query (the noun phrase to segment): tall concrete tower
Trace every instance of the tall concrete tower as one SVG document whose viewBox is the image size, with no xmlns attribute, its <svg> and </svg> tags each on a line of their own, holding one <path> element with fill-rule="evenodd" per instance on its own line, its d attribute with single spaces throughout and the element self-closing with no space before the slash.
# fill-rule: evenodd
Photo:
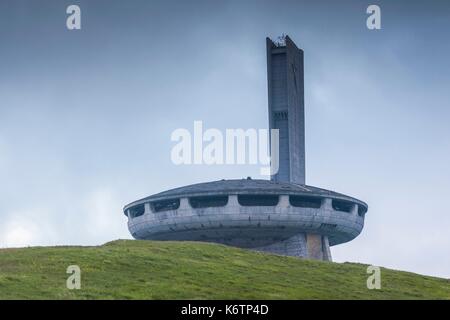
<svg viewBox="0 0 450 320">
<path fill-rule="evenodd" d="M 279 42 L 274 42 L 270 39 L 266 37 L 267 57 L 268 101 L 269 113 L 269 129 L 279 129 L 279 169 L 277 173 L 271 177 L 271 180 L 279 182 L 289 182 L 301 184 L 305 184 L 305 128 L 304 105 L 304 84 L 303 51 L 297 47 L 294 43 L 288 36 L 283 36 Z"/>
</svg>

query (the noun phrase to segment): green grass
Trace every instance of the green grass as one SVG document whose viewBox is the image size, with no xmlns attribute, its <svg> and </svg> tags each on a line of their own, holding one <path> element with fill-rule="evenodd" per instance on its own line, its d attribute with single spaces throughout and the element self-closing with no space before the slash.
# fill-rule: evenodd
<svg viewBox="0 0 450 320">
<path fill-rule="evenodd" d="M 348 263 L 333 263 L 300 259 L 260 253 L 214 244 L 186 242 L 164 242 L 119 240 L 96 247 L 38 247 L 0 250 L 0 299 L 450 299 L 450 280 L 381 268 L 382 290 L 368 290 L 366 286 L 367 274 L 367 265 Z M 67 266 L 76 264 L 81 268 L 81 280 L 82 286 L 80 290 L 70 290 L 66 288 Z"/>
</svg>

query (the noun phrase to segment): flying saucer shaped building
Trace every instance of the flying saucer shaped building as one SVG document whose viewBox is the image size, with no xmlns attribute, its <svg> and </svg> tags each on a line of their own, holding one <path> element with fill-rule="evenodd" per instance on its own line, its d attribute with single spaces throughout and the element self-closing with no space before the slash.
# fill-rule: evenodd
<svg viewBox="0 0 450 320">
<path fill-rule="evenodd" d="M 297 47 L 287 35 L 283 41 L 275 43 L 267 37 L 268 104 L 269 108 L 269 129 L 279 129 L 279 171 L 268 180 L 254 180 L 249 178 L 237 180 L 223 180 L 190 185 L 162 192 L 133 202 L 125 206 L 123 211 L 128 218 L 128 227 L 133 237 L 137 239 L 206 241 L 279 254 L 331 261 L 330 246 L 347 242 L 358 236 L 362 230 L 368 206 L 363 201 L 335 192 L 311 186 L 305 185 L 305 140 L 304 115 L 303 51 Z"/>
</svg>

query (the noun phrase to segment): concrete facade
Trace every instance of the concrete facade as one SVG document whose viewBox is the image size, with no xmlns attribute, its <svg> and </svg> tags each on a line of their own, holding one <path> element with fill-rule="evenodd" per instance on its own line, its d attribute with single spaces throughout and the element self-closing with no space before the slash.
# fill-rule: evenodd
<svg viewBox="0 0 450 320">
<path fill-rule="evenodd" d="M 297 47 L 290 38 L 286 36 L 283 44 L 277 44 L 268 38 L 266 39 L 267 59 L 269 129 L 279 129 L 279 160 L 280 164 L 278 172 L 272 176 L 272 180 L 279 181 L 305 184 L 305 128 L 304 105 L 304 74 L 303 51 Z"/>
<path fill-rule="evenodd" d="M 367 205 L 362 201 L 334 192 L 309 186 L 263 180 L 240 179 L 242 180 L 224 180 L 192 185 L 167 191 L 133 202 L 123 209 L 128 218 L 128 226 L 134 238 L 141 239 L 206 241 L 286 255 L 325 260 L 331 260 L 329 244 L 334 245 L 350 241 L 360 233 L 363 227 Z M 241 197 L 256 196 L 256 202 L 249 205 L 242 202 Z M 195 207 L 192 199 L 202 199 L 207 205 Z M 272 197 L 276 200 L 268 205 L 265 199 Z M 163 209 L 160 203 L 170 204 Z M 132 212 L 139 212 L 138 216 Z"/>
</svg>

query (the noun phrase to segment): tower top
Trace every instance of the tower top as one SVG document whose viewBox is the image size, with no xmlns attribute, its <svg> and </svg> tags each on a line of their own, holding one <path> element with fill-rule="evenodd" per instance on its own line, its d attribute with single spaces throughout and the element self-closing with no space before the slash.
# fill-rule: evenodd
<svg viewBox="0 0 450 320">
<path fill-rule="evenodd" d="M 274 45 L 278 47 L 282 47 L 286 46 L 286 39 L 287 35 L 283 33 L 281 36 L 277 37 L 278 38 L 274 41 L 272 41 Z"/>
</svg>

